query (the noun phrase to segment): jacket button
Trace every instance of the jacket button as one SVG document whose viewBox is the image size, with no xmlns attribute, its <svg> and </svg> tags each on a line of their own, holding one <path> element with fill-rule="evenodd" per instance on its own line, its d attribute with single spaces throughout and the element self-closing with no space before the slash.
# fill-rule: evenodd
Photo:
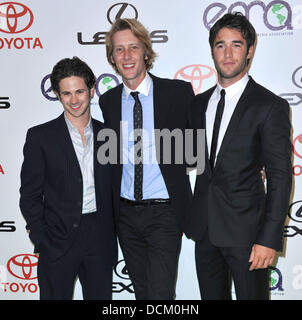
<svg viewBox="0 0 302 320">
<path fill-rule="evenodd" d="M 73 226 L 73 228 L 78 228 L 78 224 L 74 223 Z"/>
</svg>

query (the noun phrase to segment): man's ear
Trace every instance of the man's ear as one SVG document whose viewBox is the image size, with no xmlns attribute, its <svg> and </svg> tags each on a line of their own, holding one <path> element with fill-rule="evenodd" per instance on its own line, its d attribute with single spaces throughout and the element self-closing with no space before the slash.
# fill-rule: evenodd
<svg viewBox="0 0 302 320">
<path fill-rule="evenodd" d="M 251 59 L 253 57 L 254 49 L 254 45 L 251 45 L 249 48 L 249 49 L 247 53 L 247 59 Z"/>
<path fill-rule="evenodd" d="M 90 98 L 92 99 L 94 97 L 95 91 L 95 86 L 93 86 L 90 90 Z"/>
<path fill-rule="evenodd" d="M 57 97 L 59 101 L 61 101 L 59 92 L 55 91 L 53 91 L 56 96 Z"/>
</svg>

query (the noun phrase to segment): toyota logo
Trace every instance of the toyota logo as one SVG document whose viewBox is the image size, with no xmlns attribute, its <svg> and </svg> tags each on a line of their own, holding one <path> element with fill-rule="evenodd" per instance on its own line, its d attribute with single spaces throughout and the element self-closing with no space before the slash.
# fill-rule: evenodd
<svg viewBox="0 0 302 320">
<path fill-rule="evenodd" d="M 302 159 L 302 134 L 300 135 L 299 135 L 294 139 L 292 143 L 293 147 L 293 151 L 296 156 Z"/>
<path fill-rule="evenodd" d="M 302 222 L 302 201 L 300 200 L 295 202 L 294 202 L 290 205 L 288 215 L 293 221 L 300 223 Z"/>
<path fill-rule="evenodd" d="M 196 65 L 189 65 L 182 68 L 175 74 L 174 79 L 178 79 L 189 80 L 191 83 L 195 94 L 196 94 L 200 93 L 203 86 L 205 80 L 212 80 L 212 85 L 216 84 L 217 80 L 217 77 L 216 72 L 214 69 L 210 67 L 205 65 L 198 64 Z"/>
<path fill-rule="evenodd" d="M 38 262 L 38 257 L 32 254 L 20 254 L 11 258 L 7 263 L 7 269 L 14 277 L 25 280 L 32 280 L 37 278 L 36 273 L 36 269 Z"/>
<path fill-rule="evenodd" d="M 29 8 L 24 5 L 20 3 L 14 2 L 7 2 L 3 3 L 0 3 L 0 31 L 7 33 L 19 33 L 24 31 L 28 29 L 32 24 L 34 19 L 33 14 Z"/>
<path fill-rule="evenodd" d="M 107 19 L 111 25 L 112 24 L 113 24 L 115 20 L 120 18 L 123 16 L 128 18 L 132 18 L 137 19 L 138 17 L 138 12 L 136 8 L 131 4 L 127 3 L 116 3 L 109 8 L 107 14 Z"/>
</svg>

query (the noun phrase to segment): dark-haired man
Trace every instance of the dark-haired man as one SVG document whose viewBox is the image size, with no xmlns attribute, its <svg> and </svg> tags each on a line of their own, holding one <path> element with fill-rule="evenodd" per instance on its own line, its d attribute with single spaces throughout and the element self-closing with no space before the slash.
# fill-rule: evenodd
<svg viewBox="0 0 302 320">
<path fill-rule="evenodd" d="M 241 13 L 225 14 L 211 29 L 209 40 L 213 59 L 218 75 L 218 85 L 195 97 L 191 107 L 191 124 L 193 128 L 205 128 L 207 140 L 205 172 L 196 179 L 192 208 L 185 229 L 186 235 L 196 241 L 195 251 L 197 274 L 202 299 L 231 299 L 231 277 L 233 277 L 237 299 L 268 299 L 269 295 L 268 265 L 272 263 L 276 252 L 282 250 L 283 228 L 291 190 L 291 154 L 289 108 L 287 102 L 258 84 L 246 74 L 254 49 L 256 32 L 248 20 Z M 267 188 L 266 192 L 259 172 L 264 166 L 267 178 Z"/>
<path fill-rule="evenodd" d="M 112 299 L 112 267 L 117 257 L 117 247 L 112 214 L 112 200 L 110 170 L 109 165 L 101 165 L 97 163 L 96 154 L 98 146 L 97 139 L 97 133 L 104 127 L 101 123 L 91 118 L 90 111 L 90 102 L 95 92 L 95 76 L 87 64 L 78 58 L 60 60 L 54 67 L 51 76 L 51 84 L 54 91 L 64 108 L 64 112 L 56 119 L 29 129 L 24 147 L 24 160 L 21 171 L 20 206 L 23 215 L 26 220 L 30 238 L 35 246 L 35 252 L 39 253 L 38 272 L 38 281 L 40 289 L 40 299 L 72 299 L 74 283 L 77 275 L 81 283 L 84 299 Z"/>
</svg>

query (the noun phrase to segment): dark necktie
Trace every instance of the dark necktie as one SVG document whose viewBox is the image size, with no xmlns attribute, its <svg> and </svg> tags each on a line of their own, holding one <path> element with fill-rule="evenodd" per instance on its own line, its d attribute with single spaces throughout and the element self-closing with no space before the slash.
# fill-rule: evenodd
<svg viewBox="0 0 302 320">
<path fill-rule="evenodd" d="M 134 143 L 135 141 L 134 150 L 134 161 L 135 165 L 134 180 L 134 196 L 135 200 L 142 200 L 143 196 L 142 188 L 143 178 L 143 174 L 142 151 L 142 106 L 140 101 L 138 97 L 139 92 L 131 92 L 131 94 L 134 98 L 135 102 L 133 110 L 134 135 Z"/>
<path fill-rule="evenodd" d="M 215 161 L 215 157 L 217 148 L 217 144 L 220 126 L 223 113 L 224 109 L 225 101 L 225 91 L 223 88 L 220 93 L 220 99 L 218 103 L 216 112 L 214 124 L 213 131 L 211 146 L 210 159 L 210 164 L 213 171 Z"/>
</svg>

